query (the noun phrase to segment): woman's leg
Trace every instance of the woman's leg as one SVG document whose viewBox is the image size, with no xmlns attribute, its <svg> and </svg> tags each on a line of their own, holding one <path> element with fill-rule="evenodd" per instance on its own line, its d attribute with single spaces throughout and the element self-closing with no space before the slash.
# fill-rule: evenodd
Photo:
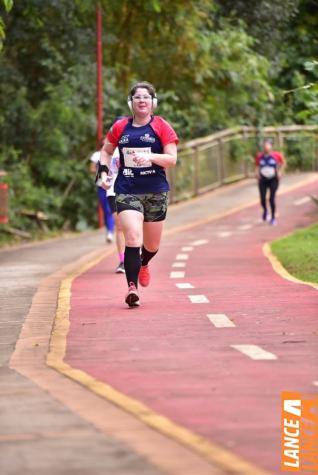
<svg viewBox="0 0 318 475">
<path fill-rule="evenodd" d="M 123 263 L 124 261 L 125 243 L 125 239 L 121 223 L 119 217 L 119 216 L 117 212 L 113 213 L 113 218 L 115 222 L 116 230 L 116 244 L 120 263 Z"/>
<path fill-rule="evenodd" d="M 119 213 L 119 219 L 124 236 L 126 246 L 125 249 L 125 256 L 124 260 L 127 282 L 129 286 L 132 282 L 137 288 L 138 284 L 138 277 L 141 265 L 140 249 L 143 237 L 143 215 L 141 212 L 132 210 L 124 210 Z"/>
<path fill-rule="evenodd" d="M 272 179 L 271 179 L 269 187 L 270 189 L 270 198 L 271 216 L 272 222 L 275 221 L 276 203 L 276 193 L 279 185 L 279 181 L 278 178 L 274 178 Z"/>
<path fill-rule="evenodd" d="M 266 199 L 267 185 L 264 179 L 260 178 L 258 183 L 259 189 L 260 199 L 261 205 L 263 209 L 263 221 L 266 221 L 267 215 L 267 208 Z"/>
<path fill-rule="evenodd" d="M 143 236 L 142 259 L 142 266 L 148 265 L 149 261 L 153 258 L 158 251 L 160 244 L 163 229 L 163 225 L 164 221 L 159 221 L 155 222 L 144 222 L 143 227 Z"/>
<path fill-rule="evenodd" d="M 166 216 L 168 203 L 168 194 L 164 192 L 162 193 L 154 193 L 145 195 L 144 202 L 144 210 L 145 221 L 143 227 L 143 231 L 142 264 L 139 276 L 139 282 L 144 287 L 148 286 L 151 278 L 149 266 L 148 265 L 150 260 L 157 254 L 160 244 L 164 221 Z"/>
<path fill-rule="evenodd" d="M 107 198 L 106 191 L 102 188 L 97 186 L 98 198 L 103 211 L 105 227 L 109 232 L 113 233 L 115 224 L 112 215 L 110 207 Z"/>
<path fill-rule="evenodd" d="M 118 216 L 116 203 L 116 199 L 115 195 L 107 195 L 107 198 L 109 206 L 111 210 L 113 219 L 115 223 L 116 231 L 116 245 L 118 253 L 119 259 L 120 264 L 116 270 L 116 272 L 119 271 L 120 273 L 124 272 L 123 266 L 124 258 L 125 243 L 124 236 L 122 230 L 120 221 Z"/>
<path fill-rule="evenodd" d="M 143 243 L 141 257 L 141 267 L 139 275 L 139 282 L 141 286 L 146 287 L 150 284 L 151 277 L 150 270 L 148 265 L 150 260 L 157 254 L 159 247 L 162 233 L 163 225 L 163 221 L 159 221 L 155 222 L 145 222 L 143 228 L 144 233 L 143 238 Z"/>
</svg>

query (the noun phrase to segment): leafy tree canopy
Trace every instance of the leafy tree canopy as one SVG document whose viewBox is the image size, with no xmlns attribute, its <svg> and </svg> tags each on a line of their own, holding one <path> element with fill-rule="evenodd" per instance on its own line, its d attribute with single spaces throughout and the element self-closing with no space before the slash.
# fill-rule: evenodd
<svg viewBox="0 0 318 475">
<path fill-rule="evenodd" d="M 144 79 L 153 82 L 158 90 L 161 114 L 173 123 L 182 139 L 193 138 L 233 125 L 248 124 L 259 125 L 294 122 L 315 122 L 317 118 L 317 102 L 318 0 L 287 0 L 281 3 L 274 0 L 174 0 L 100 0 L 103 11 L 104 107 L 105 130 L 117 115 L 128 113 L 126 102 L 127 92 L 134 81 Z M 34 225 L 20 212 L 24 208 L 41 209 L 50 216 L 49 225 L 53 227 L 76 227 L 94 224 L 94 187 L 87 174 L 87 159 L 95 146 L 95 69 L 95 3 L 90 0 L 19 0 L 0 0 L 0 130 L 0 167 L 8 170 L 11 183 L 11 222 L 23 228 Z"/>
</svg>

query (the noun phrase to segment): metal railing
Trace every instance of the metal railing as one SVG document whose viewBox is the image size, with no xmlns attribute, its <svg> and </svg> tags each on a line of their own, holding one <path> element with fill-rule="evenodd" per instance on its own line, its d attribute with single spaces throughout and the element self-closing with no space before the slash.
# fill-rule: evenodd
<svg viewBox="0 0 318 475">
<path fill-rule="evenodd" d="M 177 202 L 204 193 L 224 184 L 249 177 L 254 171 L 254 156 L 259 149 L 263 138 L 272 138 L 275 148 L 283 152 L 286 158 L 289 171 L 298 170 L 305 171 L 318 170 L 318 126 L 312 125 L 290 125 L 286 126 L 257 128 L 250 126 L 245 126 L 228 129 L 205 137 L 189 141 L 180 145 L 178 149 L 178 161 L 177 166 L 169 170 L 169 180 L 171 187 L 170 201 Z"/>
</svg>

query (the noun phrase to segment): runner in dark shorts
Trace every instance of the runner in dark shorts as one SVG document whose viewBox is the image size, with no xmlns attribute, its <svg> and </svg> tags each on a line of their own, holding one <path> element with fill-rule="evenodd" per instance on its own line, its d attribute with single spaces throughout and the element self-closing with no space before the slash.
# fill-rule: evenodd
<svg viewBox="0 0 318 475">
<path fill-rule="evenodd" d="M 116 121 L 106 136 L 105 143 L 102 150 L 101 164 L 105 167 L 101 173 L 103 185 L 105 189 L 109 188 L 111 181 L 111 175 L 106 173 L 110 165 L 112 152 L 118 146 L 120 157 L 120 165 L 114 188 L 116 195 L 116 205 L 126 242 L 124 262 L 128 287 L 128 291 L 125 300 L 129 307 L 139 306 L 138 281 L 141 286 L 147 287 L 150 282 L 149 262 L 156 254 L 159 248 L 163 226 L 167 211 L 169 185 L 167 181 L 165 169 L 176 165 L 177 157 L 177 149 L 178 137 L 169 123 L 159 116 L 154 116 L 153 111 L 157 105 L 157 99 L 154 87 L 149 82 L 139 82 L 131 90 L 128 97 L 128 104 L 133 116 Z"/>
<path fill-rule="evenodd" d="M 275 215 L 276 209 L 276 193 L 279 186 L 279 182 L 285 165 L 285 160 L 282 154 L 272 149 L 272 140 L 266 139 L 263 143 L 263 151 L 258 153 L 255 160 L 255 173 L 258 180 L 258 184 L 261 204 L 263 211 L 262 217 L 263 221 L 268 221 L 267 200 L 267 190 L 270 193 L 269 200 L 271 212 L 270 220 L 270 224 L 275 225 L 278 223 Z"/>
</svg>

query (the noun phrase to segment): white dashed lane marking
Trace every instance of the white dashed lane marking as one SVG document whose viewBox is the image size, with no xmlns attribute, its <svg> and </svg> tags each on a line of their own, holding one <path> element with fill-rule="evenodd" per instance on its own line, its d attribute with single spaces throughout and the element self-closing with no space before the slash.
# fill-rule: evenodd
<svg viewBox="0 0 318 475">
<path fill-rule="evenodd" d="M 172 264 L 172 267 L 175 268 L 182 268 L 186 267 L 186 263 L 184 262 L 176 262 Z"/>
<path fill-rule="evenodd" d="M 197 240 L 191 243 L 192 246 L 198 246 L 203 245 L 208 243 L 208 240 L 206 239 L 200 239 L 202 240 Z"/>
<path fill-rule="evenodd" d="M 205 303 L 209 303 L 209 302 L 208 298 L 204 295 L 188 295 L 189 298 L 191 302 L 196 304 Z"/>
<path fill-rule="evenodd" d="M 318 379 L 317 381 L 313 381 L 312 383 L 313 385 L 318 387 Z"/>
<path fill-rule="evenodd" d="M 244 224 L 237 227 L 239 228 L 237 229 L 242 230 L 247 230 L 252 228 L 252 224 Z"/>
<path fill-rule="evenodd" d="M 177 260 L 188 260 L 189 257 L 188 254 L 177 254 L 176 259 Z"/>
<path fill-rule="evenodd" d="M 190 283 L 176 283 L 176 286 L 181 289 L 190 289 L 195 287 Z"/>
<path fill-rule="evenodd" d="M 225 238 L 231 236 L 233 233 L 229 231 L 225 231 L 221 232 L 218 232 L 217 235 L 218 237 Z"/>
<path fill-rule="evenodd" d="M 307 203 L 312 199 L 308 196 L 306 196 L 304 197 L 296 200 L 292 203 L 296 206 L 299 206 Z"/>
<path fill-rule="evenodd" d="M 181 248 L 181 251 L 184 252 L 189 252 L 193 250 L 193 247 L 191 246 L 185 246 Z"/>
<path fill-rule="evenodd" d="M 210 321 L 215 327 L 220 328 L 231 327 L 235 327 L 235 326 L 234 322 L 229 319 L 225 314 L 207 314 L 207 316 Z"/>
<path fill-rule="evenodd" d="M 274 354 L 267 351 L 256 345 L 248 344 L 240 344 L 238 345 L 231 345 L 231 347 L 237 350 L 254 360 L 276 360 L 277 356 Z"/>
<path fill-rule="evenodd" d="M 185 272 L 181 271 L 172 271 L 170 274 L 170 278 L 175 279 L 177 279 L 184 278 L 185 274 Z"/>
</svg>

